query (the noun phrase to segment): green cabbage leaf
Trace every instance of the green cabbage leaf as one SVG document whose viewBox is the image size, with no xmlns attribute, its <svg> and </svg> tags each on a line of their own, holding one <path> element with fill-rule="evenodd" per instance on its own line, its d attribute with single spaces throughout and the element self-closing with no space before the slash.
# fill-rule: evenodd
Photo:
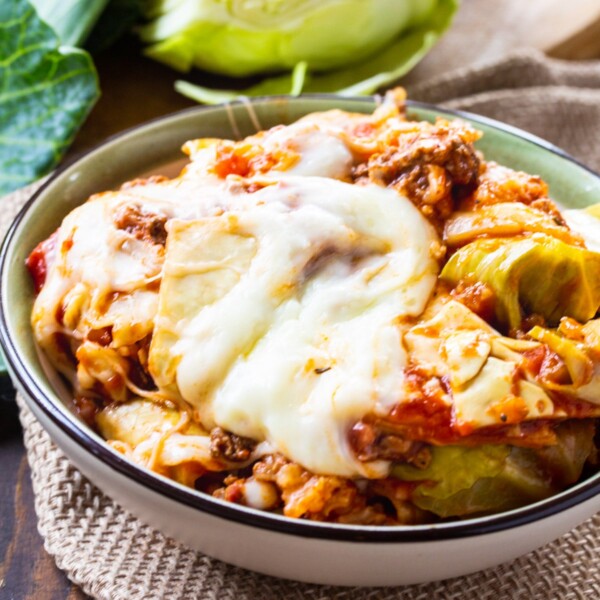
<svg viewBox="0 0 600 600">
<path fill-rule="evenodd" d="M 600 305 L 600 254 L 580 247 L 572 246 L 548 235 L 536 234 L 526 238 L 506 239 L 480 239 L 466 245 L 453 254 L 442 271 L 441 278 L 455 286 L 461 279 L 471 279 L 485 283 L 492 288 L 495 294 L 495 309 L 497 321 L 514 329 L 520 328 L 523 311 L 543 315 L 549 323 L 556 323 L 564 316 L 570 316 L 584 323 L 594 317 Z"/>
<path fill-rule="evenodd" d="M 444 243 L 452 247 L 462 246 L 478 238 L 508 237 L 531 233 L 543 233 L 571 244 L 575 236 L 567 227 L 556 222 L 554 216 L 542 211 L 518 202 L 504 202 L 481 207 L 476 210 L 465 212 L 456 212 L 445 222 L 443 235 Z"/>
<path fill-rule="evenodd" d="M 51 27 L 64 46 L 79 46 L 86 40 L 98 19 L 110 0 L 30 0 L 40 18 Z"/>
<path fill-rule="evenodd" d="M 12 0 L 8 2 L 0 2 L 0 194 L 9 192 L 30 182 L 51 170 L 58 162 L 68 147 L 99 95 L 96 72 L 90 56 L 80 49 L 62 45 L 58 34 L 41 19 L 31 3 L 26 0 Z M 88 30 L 82 26 L 75 31 L 75 16 L 68 14 L 73 29 L 68 28 L 63 32 L 78 39 Z M 72 2 L 59 3 L 64 10 Z"/>
<path fill-rule="evenodd" d="M 235 77 L 287 71 L 284 75 L 273 76 L 245 90 L 216 90 L 181 81 L 176 84 L 178 91 L 200 102 L 211 103 L 229 101 L 239 96 L 309 92 L 333 92 L 345 95 L 369 94 L 404 75 L 427 53 L 450 24 L 459 0 L 259 0 L 253 3 L 246 0 L 179 0 L 155 0 L 149 7 L 150 23 L 140 28 L 141 39 L 150 44 L 145 54 L 185 73 L 194 67 Z"/>
<path fill-rule="evenodd" d="M 432 448 L 432 461 L 426 469 L 419 469 L 410 465 L 398 465 L 393 468 L 392 475 L 404 481 L 422 482 L 413 491 L 412 500 L 420 508 L 434 513 L 443 518 L 488 514 L 512 509 L 551 496 L 579 479 L 586 461 L 593 452 L 594 425 L 591 420 L 563 422 L 556 430 L 557 444 L 536 450 L 502 445 L 483 445 L 478 447 L 444 446 Z"/>
</svg>

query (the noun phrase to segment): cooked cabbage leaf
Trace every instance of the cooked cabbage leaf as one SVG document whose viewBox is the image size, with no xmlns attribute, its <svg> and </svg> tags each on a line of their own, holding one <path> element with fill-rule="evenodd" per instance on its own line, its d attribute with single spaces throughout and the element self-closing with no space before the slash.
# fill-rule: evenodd
<svg viewBox="0 0 600 600">
<path fill-rule="evenodd" d="M 483 445 L 478 447 L 442 446 L 432 448 L 432 459 L 427 469 L 422 469 L 406 464 L 397 465 L 393 469 L 393 475 L 405 481 L 427 481 L 419 487 L 416 497 L 425 497 L 439 499 L 445 499 L 464 489 L 470 489 L 481 477 L 494 477 L 502 471 L 511 448 L 505 445 Z"/>
<path fill-rule="evenodd" d="M 432 512 L 443 518 L 500 512 L 548 497 L 578 480 L 581 475 L 584 465 L 593 450 L 594 425 L 591 420 L 563 422 L 556 430 L 557 441 L 555 445 L 536 450 L 502 445 L 485 445 L 473 448 L 454 446 L 436 447 L 432 449 L 432 460 L 428 468 L 423 470 L 409 465 L 398 465 L 393 468 L 393 476 L 405 481 L 423 481 L 414 490 L 412 499 L 418 507 Z"/>
<path fill-rule="evenodd" d="M 580 247 L 572 246 L 550 236 L 536 234 L 528 238 L 516 239 L 480 239 L 466 245 L 453 254 L 442 271 L 441 278 L 455 286 L 461 279 L 480 281 L 492 288 L 495 294 L 495 313 L 499 322 L 515 329 L 521 327 L 522 311 L 539 314 L 545 317 L 549 323 L 557 323 L 562 316 L 569 316 L 584 322 L 594 317 L 600 305 L 600 254 Z"/>
<path fill-rule="evenodd" d="M 420 471 L 414 467 L 403 465 L 394 468 L 393 474 L 400 479 L 410 481 L 424 481 L 413 492 L 412 500 L 418 507 L 432 512 L 443 518 L 500 512 L 549 496 L 557 491 L 546 474 L 540 469 L 533 451 L 504 445 L 485 445 L 473 448 L 450 446 L 433 448 L 433 460 L 427 470 Z"/>
<path fill-rule="evenodd" d="M 180 428 L 182 414 L 178 409 L 158 404 L 142 398 L 138 398 L 125 402 L 112 403 L 99 413 L 96 420 L 101 435 L 117 450 L 124 451 L 137 463 L 162 473 L 187 486 L 193 487 L 197 478 L 208 470 L 221 471 L 228 466 L 211 456 L 209 435 L 195 422 L 189 422 Z"/>
<path fill-rule="evenodd" d="M 124 402 L 112 403 L 101 411 L 97 416 L 96 421 L 100 432 L 105 439 L 124 442 L 134 447 L 146 440 L 154 433 L 165 433 L 174 428 L 180 418 L 180 413 L 177 409 L 165 406 L 140 398 Z"/>
<path fill-rule="evenodd" d="M 519 422 L 525 418 L 530 419 L 549 417 L 554 413 L 551 400 L 540 386 L 516 374 L 522 357 L 519 352 L 539 346 L 536 342 L 504 338 L 465 306 L 457 301 L 451 300 L 442 305 L 431 319 L 419 322 L 406 333 L 404 341 L 412 361 L 425 367 L 431 374 L 444 379 L 451 389 L 454 407 L 454 425 L 459 432 L 466 434 L 476 428 L 503 423 Z"/>
<path fill-rule="evenodd" d="M 176 372 L 181 356 L 171 351 L 178 339 L 177 324 L 191 318 L 203 308 L 221 298 L 238 282 L 240 277 L 247 269 L 256 251 L 256 239 L 229 231 L 227 224 L 217 218 L 207 218 L 196 221 L 171 220 L 160 292 L 157 318 L 149 354 L 149 368 L 155 383 L 177 395 Z M 202 269 L 202 264 L 221 264 L 220 268 Z M 224 371 L 231 366 L 224 359 L 219 367 Z M 188 269 L 182 269 L 180 265 L 188 265 Z M 193 265 L 201 265 L 195 272 Z"/>
<path fill-rule="evenodd" d="M 176 90 L 199 102 L 210 103 L 230 101 L 236 97 L 307 92 L 333 92 L 345 95 L 362 95 L 371 93 L 404 75 L 428 52 L 450 24 L 459 0 L 428 0 L 424 3 L 413 0 L 339 0 L 327 3 L 302 2 L 303 12 L 298 19 L 275 23 L 269 15 L 256 16 L 256 23 L 265 18 L 265 24 L 250 27 L 246 21 L 229 16 L 228 24 L 210 22 L 217 16 L 190 15 L 191 8 L 184 3 L 179 7 L 181 13 L 179 17 L 172 11 L 159 18 L 152 26 L 142 29 L 142 37 L 149 41 L 165 39 L 147 49 L 147 54 L 183 71 L 195 66 L 231 75 L 244 75 L 286 69 L 291 73 L 266 79 L 258 84 L 243 90 L 217 90 L 181 81 L 176 83 Z M 292 10 L 287 2 L 278 2 L 273 10 Z M 343 21 L 344 36 L 330 35 Z M 212 0 L 210 4 L 219 5 L 221 13 L 225 10 L 221 3 Z M 250 3 L 233 3 L 233 10 Z M 182 31 L 177 30 L 176 23 L 178 17 L 181 21 Z M 256 11 L 263 9 L 266 3 L 258 3 Z M 196 18 L 196 26 L 188 24 Z M 241 23 L 243 27 L 232 24 Z"/>
<path fill-rule="evenodd" d="M 545 447 L 535 451 L 536 457 L 543 470 L 551 476 L 553 483 L 561 489 L 578 481 L 581 476 L 585 464 L 588 459 L 595 459 L 595 448 L 594 444 L 595 424 L 590 418 L 583 420 L 570 420 L 563 423 L 556 429 L 557 439 L 557 444 Z"/>
<path fill-rule="evenodd" d="M 547 213 L 518 202 L 504 202 L 482 207 L 477 210 L 466 212 L 455 212 L 446 222 L 444 228 L 444 242 L 452 247 L 465 245 L 477 238 L 486 237 L 507 237 L 519 235 L 526 233 L 543 233 L 569 243 L 581 244 L 581 240 L 566 227 L 557 223 L 555 218 Z"/>
<path fill-rule="evenodd" d="M 38 15 L 30 3 L 25 0 L 0 2 L 0 195 L 26 184 L 47 172 L 58 163 L 99 95 L 96 71 L 88 54 L 78 49 L 61 46 L 57 35 Z"/>
</svg>

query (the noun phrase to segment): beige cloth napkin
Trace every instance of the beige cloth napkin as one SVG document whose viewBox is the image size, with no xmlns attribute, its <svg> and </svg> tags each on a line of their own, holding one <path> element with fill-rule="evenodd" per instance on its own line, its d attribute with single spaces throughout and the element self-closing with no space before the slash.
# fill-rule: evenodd
<svg viewBox="0 0 600 600">
<path fill-rule="evenodd" d="M 72 466 L 19 399 L 25 442 L 32 473 L 39 527 L 46 549 L 71 579 L 93 597 L 108 600 L 135 600 L 204 598 L 246 600 L 279 598 L 357 600 L 434 600 L 559 599 L 600 598 L 600 513 L 556 542 L 509 563 L 468 576 L 440 582 L 399 588 L 361 589 L 300 584 L 256 574 L 220 562 L 176 543 L 138 520 L 101 493 Z M 548 139 L 565 149 L 590 166 L 600 170 L 600 62 L 576 65 L 549 60 L 535 53 L 527 52 L 515 55 L 500 63 L 463 70 L 411 88 L 411 97 L 484 114 L 514 124 Z M 37 186 L 32 186 L 3 199 L 0 229 L 5 230 L 16 209 L 22 205 Z"/>
</svg>

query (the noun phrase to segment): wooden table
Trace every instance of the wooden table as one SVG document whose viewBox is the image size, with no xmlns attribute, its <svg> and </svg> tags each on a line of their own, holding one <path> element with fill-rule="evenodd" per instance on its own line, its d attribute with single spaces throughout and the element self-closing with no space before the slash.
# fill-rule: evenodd
<svg viewBox="0 0 600 600">
<path fill-rule="evenodd" d="M 0 403 L 0 541 L 0 598 L 19 600 L 74 600 L 86 597 L 55 565 L 51 557 L 45 553 L 36 525 L 30 476 L 15 407 Z M 69 155 L 75 155 L 98 143 L 108 136 L 158 116 L 191 106 L 192 102 L 175 93 L 172 85 L 178 74 L 142 57 L 135 42 L 125 40 L 96 58 L 103 95 L 76 139 Z M 431 76 L 457 65 L 457 48 L 464 44 L 464 31 L 472 33 L 477 22 L 478 56 L 488 59 L 503 54 L 510 47 L 545 44 L 524 34 L 515 38 L 515 28 L 509 32 L 498 27 L 496 18 L 492 27 L 489 20 L 478 23 L 477 0 L 463 0 L 463 6 L 451 31 L 442 42 L 409 77 L 413 80 Z M 584 29 L 583 44 L 578 44 L 570 33 L 561 41 L 554 28 L 550 28 L 559 53 L 571 57 L 600 56 L 600 44 L 590 43 L 600 39 L 600 20 Z M 521 0 L 495 4 L 494 11 L 501 5 L 506 9 L 524 6 Z M 219 85 L 219 78 L 194 75 L 199 80 Z M 530 14 L 539 20 L 539 14 L 529 8 Z M 581 4 L 592 6 L 588 0 L 581 0 Z M 570 0 L 571 9 L 578 1 Z M 521 31 L 526 32 L 527 28 L 522 26 Z"/>
</svg>

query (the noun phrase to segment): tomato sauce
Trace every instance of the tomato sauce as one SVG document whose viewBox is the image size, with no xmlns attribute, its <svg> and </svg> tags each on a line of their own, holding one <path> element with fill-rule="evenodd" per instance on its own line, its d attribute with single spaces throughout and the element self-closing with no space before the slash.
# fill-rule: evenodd
<svg viewBox="0 0 600 600">
<path fill-rule="evenodd" d="M 26 260 L 26 266 L 29 271 L 33 281 L 35 291 L 36 295 L 40 292 L 46 280 L 49 265 L 48 256 L 54 252 L 56 245 L 58 234 L 56 230 L 51 236 L 37 245 L 30 254 Z"/>
</svg>

